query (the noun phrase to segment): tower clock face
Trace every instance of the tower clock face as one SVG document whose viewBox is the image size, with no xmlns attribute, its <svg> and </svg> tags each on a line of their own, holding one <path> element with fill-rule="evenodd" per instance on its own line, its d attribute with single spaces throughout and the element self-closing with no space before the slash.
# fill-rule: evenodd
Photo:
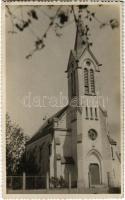
<svg viewBox="0 0 125 200">
<path fill-rule="evenodd" d="M 95 140 L 97 137 L 97 133 L 94 129 L 90 129 L 88 132 L 88 135 L 91 140 Z"/>
</svg>

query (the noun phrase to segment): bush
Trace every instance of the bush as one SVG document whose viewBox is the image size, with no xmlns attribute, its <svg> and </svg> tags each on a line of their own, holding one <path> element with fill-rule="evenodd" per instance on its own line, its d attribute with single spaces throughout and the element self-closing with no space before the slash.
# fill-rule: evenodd
<svg viewBox="0 0 125 200">
<path fill-rule="evenodd" d="M 68 187 L 68 185 L 66 181 L 64 180 L 63 176 L 60 176 L 60 178 L 55 177 L 51 177 L 50 180 L 50 188 L 64 188 Z"/>
</svg>

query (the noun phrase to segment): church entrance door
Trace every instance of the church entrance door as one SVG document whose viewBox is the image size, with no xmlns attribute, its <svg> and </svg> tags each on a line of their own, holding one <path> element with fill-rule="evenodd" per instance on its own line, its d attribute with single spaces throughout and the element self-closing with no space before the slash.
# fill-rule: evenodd
<svg viewBox="0 0 125 200">
<path fill-rule="evenodd" d="M 99 185 L 100 183 L 100 178 L 99 165 L 96 163 L 91 163 L 89 166 L 89 174 L 90 182 L 90 186 L 93 185 Z"/>
</svg>

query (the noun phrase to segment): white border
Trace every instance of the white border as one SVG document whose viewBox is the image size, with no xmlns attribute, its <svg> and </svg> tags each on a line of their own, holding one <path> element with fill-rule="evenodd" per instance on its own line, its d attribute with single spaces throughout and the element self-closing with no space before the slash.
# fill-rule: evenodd
<svg viewBox="0 0 125 200">
<path fill-rule="evenodd" d="M 2 13 L 2 20 L 1 24 L 2 28 L 1 32 L 2 38 L 1 42 L 2 48 L 1 58 L 2 62 L 1 79 L 0 85 L 1 97 L 2 100 L 1 105 L 2 107 L 0 117 L 0 121 L 2 138 L 0 134 L 0 160 L 1 162 L 1 156 L 3 156 L 2 159 L 2 164 L 3 168 L 2 170 L 0 166 L 0 172 L 2 172 L 3 176 L 2 182 L 3 188 L 3 198 L 10 199 L 58 199 L 79 199 L 84 198 L 91 199 L 95 199 L 99 198 L 104 199 L 108 198 L 112 199 L 117 198 L 123 198 L 123 186 L 122 189 L 122 194 L 6 194 L 6 185 L 5 176 L 6 178 L 5 169 L 5 158 L 4 160 L 5 154 L 5 114 L 4 116 L 6 110 L 5 106 L 6 94 L 5 90 L 6 88 L 5 82 L 6 84 L 5 67 L 5 60 L 6 56 L 5 51 L 5 41 L 6 41 L 4 36 L 5 34 L 5 14 L 4 16 L 5 9 L 5 5 L 34 5 L 68 5 L 75 4 L 73 5 L 84 4 L 90 5 L 95 4 L 107 4 L 120 5 L 121 17 L 120 15 L 121 23 L 121 28 L 120 26 L 121 32 L 121 36 L 122 40 L 121 47 L 121 125 L 122 133 L 124 129 L 123 118 L 124 113 L 123 106 L 123 91 L 124 87 L 123 82 L 123 73 L 125 76 L 125 71 L 123 67 L 124 60 L 123 55 L 123 47 L 124 49 L 123 42 L 124 44 L 123 37 L 125 35 L 123 31 L 123 26 L 124 24 L 122 23 L 124 12 L 122 12 L 123 6 L 124 3 L 120 3 L 119 1 L 83 1 L 73 0 L 69 2 L 67 1 L 47 1 L 18 1 L 3 2 L 1 3 Z M 122 160 L 123 162 L 123 154 L 124 150 L 123 145 L 123 141 L 124 135 L 121 136 Z M 124 184 L 123 177 L 122 175 L 122 184 Z M 123 170 L 123 166 L 121 166 L 122 168 Z"/>
</svg>

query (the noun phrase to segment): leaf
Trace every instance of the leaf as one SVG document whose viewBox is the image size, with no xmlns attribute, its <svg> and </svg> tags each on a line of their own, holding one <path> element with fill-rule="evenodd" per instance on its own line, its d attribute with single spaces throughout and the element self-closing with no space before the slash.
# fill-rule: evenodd
<svg viewBox="0 0 125 200">
<path fill-rule="evenodd" d="M 41 49 L 45 47 L 45 45 L 43 41 L 44 40 L 39 39 L 36 41 L 35 42 L 36 49 Z"/>
<path fill-rule="evenodd" d="M 82 43 L 84 45 L 87 43 L 83 40 Z"/>
<path fill-rule="evenodd" d="M 47 36 L 46 32 L 43 36 L 45 39 Z"/>
<path fill-rule="evenodd" d="M 68 21 L 68 16 L 63 12 L 61 12 L 58 16 L 60 20 L 60 23 L 63 24 Z"/>
<path fill-rule="evenodd" d="M 43 40 L 39 39 L 36 41 L 36 44 L 40 44 L 43 43 Z"/>
<path fill-rule="evenodd" d="M 16 28 L 21 31 L 23 31 L 23 29 L 19 24 L 15 24 Z"/>
<path fill-rule="evenodd" d="M 37 14 L 35 10 L 31 10 L 31 12 L 30 10 L 32 18 L 36 19 L 37 21 L 38 19 L 38 18 Z"/>
<path fill-rule="evenodd" d="M 62 35 L 62 33 L 57 33 L 56 31 L 56 36 L 59 37 L 63 36 Z"/>
<path fill-rule="evenodd" d="M 102 28 L 106 26 L 106 23 L 102 23 L 100 26 L 100 28 Z"/>
<path fill-rule="evenodd" d="M 30 54 L 29 54 L 24 58 L 28 59 L 33 56 Z"/>
<path fill-rule="evenodd" d="M 29 18 L 28 21 L 29 25 L 31 22 L 31 20 Z"/>
<path fill-rule="evenodd" d="M 28 27 L 29 26 L 29 22 L 27 21 L 28 22 L 24 22 L 23 27 L 24 28 Z"/>
<path fill-rule="evenodd" d="M 92 16 L 95 17 L 95 13 L 91 13 Z"/>
</svg>

